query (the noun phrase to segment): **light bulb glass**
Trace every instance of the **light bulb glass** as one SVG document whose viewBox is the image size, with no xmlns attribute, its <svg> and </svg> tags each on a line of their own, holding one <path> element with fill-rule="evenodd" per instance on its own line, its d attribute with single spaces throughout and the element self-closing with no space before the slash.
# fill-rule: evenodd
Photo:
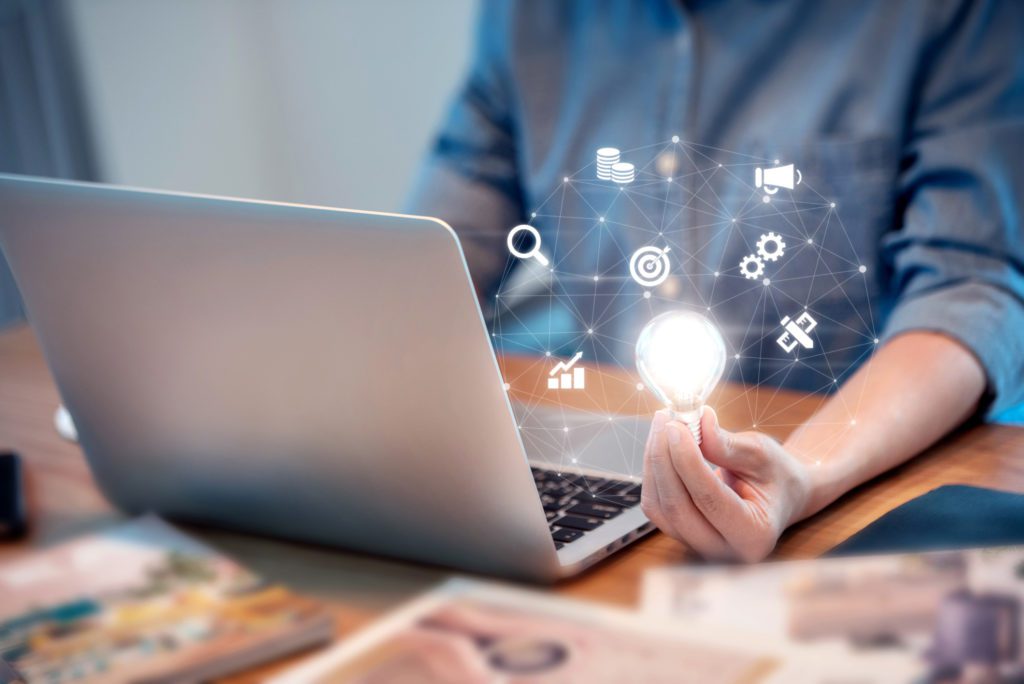
<svg viewBox="0 0 1024 684">
<path fill-rule="evenodd" d="M 725 344 L 718 329 L 705 317 L 693 311 L 679 310 L 661 314 L 650 321 L 641 332 L 636 345 L 636 366 L 645 386 L 681 420 L 688 426 L 697 442 L 701 443 L 700 418 L 704 404 L 722 375 L 726 361 Z"/>
</svg>

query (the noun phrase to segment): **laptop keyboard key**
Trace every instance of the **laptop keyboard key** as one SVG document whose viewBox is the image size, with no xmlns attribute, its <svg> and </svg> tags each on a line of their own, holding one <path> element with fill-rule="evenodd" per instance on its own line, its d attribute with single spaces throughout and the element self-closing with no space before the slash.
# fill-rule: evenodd
<svg viewBox="0 0 1024 684">
<path fill-rule="evenodd" d="M 569 543 L 583 536 L 583 532 L 573 529 L 562 528 L 552 531 L 552 537 L 556 542 Z"/>
<path fill-rule="evenodd" d="M 573 506 L 566 511 L 567 514 L 578 515 L 586 517 L 593 517 L 605 519 L 610 519 L 619 515 L 623 510 L 618 506 L 606 504 L 598 502 L 580 503 Z"/>
<path fill-rule="evenodd" d="M 586 531 L 591 531 L 601 526 L 605 521 L 599 518 L 568 515 L 556 519 L 551 525 Z"/>
<path fill-rule="evenodd" d="M 599 495 L 596 500 L 598 502 L 619 506 L 623 508 L 629 508 L 638 505 L 641 499 L 639 495 Z"/>
</svg>

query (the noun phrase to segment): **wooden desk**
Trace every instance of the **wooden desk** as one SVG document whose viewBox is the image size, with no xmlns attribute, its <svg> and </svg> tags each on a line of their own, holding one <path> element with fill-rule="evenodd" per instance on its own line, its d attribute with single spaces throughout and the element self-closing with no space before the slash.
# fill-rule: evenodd
<svg viewBox="0 0 1024 684">
<path fill-rule="evenodd" d="M 0 448 L 13 448 L 24 456 L 33 532 L 26 541 L 0 546 L 0 563 L 75 534 L 96 529 L 120 519 L 97 490 L 78 447 L 60 440 L 51 423 L 59 398 L 31 331 L 23 327 L 0 333 Z M 942 484 L 961 483 L 1024 492 L 1024 429 L 986 424 L 958 434 L 928 453 L 853 492 L 822 513 L 788 531 L 776 551 L 780 558 L 809 557 L 821 554 L 894 507 Z M 194 531 L 203 539 L 274 580 L 281 581 L 306 594 L 324 599 L 337 614 L 340 632 L 347 633 L 450 575 L 447 571 L 344 552 L 319 549 L 215 531 Z M 553 591 L 577 597 L 629 606 L 636 603 L 643 570 L 684 560 L 685 548 L 657 532 L 577 579 L 560 584 Z M 822 398 L 790 392 L 724 387 L 713 400 L 726 428 L 745 429 L 756 423 L 761 430 L 781 438 L 815 410 Z M 653 408 L 629 376 L 602 373 L 601 404 L 608 410 L 643 413 Z M 516 392 L 541 391 L 546 364 L 526 358 L 508 361 L 504 371 Z M 596 405 L 592 394 L 577 399 L 584 405 Z M 232 681 L 255 681 L 252 672 Z"/>
</svg>

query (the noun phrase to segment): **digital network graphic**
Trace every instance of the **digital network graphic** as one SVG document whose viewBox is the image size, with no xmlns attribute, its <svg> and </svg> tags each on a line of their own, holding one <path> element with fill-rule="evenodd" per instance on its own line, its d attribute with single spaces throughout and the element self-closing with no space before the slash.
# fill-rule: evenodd
<svg viewBox="0 0 1024 684">
<path fill-rule="evenodd" d="M 751 393 L 790 388 L 825 394 L 834 389 L 873 352 L 878 342 L 867 264 L 872 246 L 844 223 L 841 180 L 828 177 L 836 171 L 812 159 L 776 159 L 706 146 L 676 138 L 636 149 L 598 148 L 585 166 L 561 177 L 548 195 L 529 208 L 529 223 L 509 228 L 507 264 L 495 297 L 490 331 L 498 356 L 540 356 L 551 374 L 547 385 L 523 388 L 518 377 L 506 377 L 527 450 L 561 454 L 557 464 L 640 474 L 647 431 L 642 421 L 620 419 L 618 414 L 641 414 L 650 383 L 637 372 L 635 350 L 641 331 L 658 315 L 677 310 L 697 312 L 720 332 L 727 356 L 723 378 L 743 388 L 730 401 L 748 401 L 754 414 L 750 428 L 773 425 L 774 413 L 757 414 Z M 600 395 L 605 387 L 601 368 L 616 368 L 635 379 L 635 394 L 601 411 L 552 404 L 552 398 Z M 580 357 L 589 361 L 584 392 L 561 392 L 576 385 L 569 369 Z M 622 462 L 609 465 L 593 455 L 618 444 Z M 864 215 L 851 205 L 852 221 Z M 681 355 L 689 348 L 684 339 L 679 344 Z"/>
</svg>

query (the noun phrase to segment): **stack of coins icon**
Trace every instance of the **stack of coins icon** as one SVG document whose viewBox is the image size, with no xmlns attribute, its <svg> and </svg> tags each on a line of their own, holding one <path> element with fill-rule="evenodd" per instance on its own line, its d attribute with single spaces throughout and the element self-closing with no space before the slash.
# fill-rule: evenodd
<svg viewBox="0 0 1024 684">
<path fill-rule="evenodd" d="M 603 180 L 612 180 L 612 167 L 620 162 L 620 150 L 616 148 L 608 147 L 597 149 L 596 156 L 596 174 L 598 179 Z"/>
<path fill-rule="evenodd" d="M 632 163 L 622 162 L 612 164 L 611 171 L 611 176 L 613 181 L 618 184 L 627 184 L 633 182 L 635 178 L 635 168 Z"/>
</svg>

